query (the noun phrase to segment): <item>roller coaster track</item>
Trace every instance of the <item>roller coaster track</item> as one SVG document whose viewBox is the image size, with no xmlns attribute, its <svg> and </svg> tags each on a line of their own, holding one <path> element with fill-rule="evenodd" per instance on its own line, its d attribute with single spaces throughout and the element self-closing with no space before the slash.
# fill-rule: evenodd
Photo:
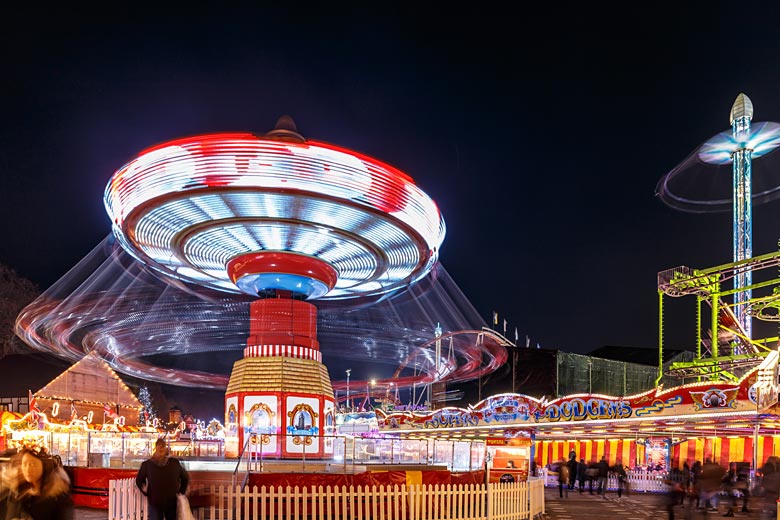
<svg viewBox="0 0 780 520">
<path fill-rule="evenodd" d="M 739 261 L 705 269 L 694 269 L 683 266 L 663 271 L 658 274 L 658 290 L 669 296 L 676 297 L 691 295 L 707 297 L 716 292 L 720 292 L 715 288 L 721 283 L 731 279 L 745 271 L 756 271 L 768 268 L 780 266 L 780 252 L 775 252 Z M 749 288 L 757 288 L 780 283 L 777 279 L 761 284 L 756 284 Z M 721 295 L 731 294 L 730 292 L 721 293 Z"/>
<path fill-rule="evenodd" d="M 767 338 L 760 340 L 749 338 L 734 316 L 731 303 L 725 301 L 721 298 L 733 294 L 738 290 L 720 290 L 721 284 L 744 272 L 761 270 L 780 266 L 780 252 L 775 252 L 739 261 L 704 269 L 694 269 L 682 266 L 660 272 L 658 276 L 658 292 L 671 297 L 696 296 L 718 309 L 717 332 L 707 340 L 702 339 L 701 344 L 709 356 L 701 356 L 693 361 L 672 363 L 663 373 L 667 375 L 678 377 L 704 377 L 710 379 L 735 380 L 739 378 L 737 374 L 760 364 L 773 347 L 768 343 L 776 343 L 779 338 Z M 754 284 L 741 290 L 774 287 L 771 295 L 753 298 L 747 302 L 747 314 L 763 321 L 780 321 L 780 279 L 774 277 L 770 280 Z M 732 355 L 714 355 L 713 341 L 732 349 Z M 735 342 L 739 344 L 742 353 L 733 354 Z"/>
</svg>

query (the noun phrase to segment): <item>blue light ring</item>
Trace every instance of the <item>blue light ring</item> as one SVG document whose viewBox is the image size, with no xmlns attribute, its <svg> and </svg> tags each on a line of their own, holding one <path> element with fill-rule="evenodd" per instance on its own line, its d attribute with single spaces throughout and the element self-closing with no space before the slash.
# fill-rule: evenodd
<svg viewBox="0 0 780 520">
<path fill-rule="evenodd" d="M 261 273 L 248 274 L 241 277 L 236 281 L 236 285 L 245 293 L 249 294 L 256 292 L 257 282 L 267 278 L 280 277 L 284 279 L 276 284 L 264 284 L 264 289 L 276 289 L 287 290 L 297 294 L 303 294 L 309 299 L 318 298 L 324 296 L 328 291 L 327 285 L 317 279 L 293 273 L 279 272 Z M 308 290 L 301 290 L 294 286 L 294 281 L 300 281 L 308 282 Z"/>
</svg>

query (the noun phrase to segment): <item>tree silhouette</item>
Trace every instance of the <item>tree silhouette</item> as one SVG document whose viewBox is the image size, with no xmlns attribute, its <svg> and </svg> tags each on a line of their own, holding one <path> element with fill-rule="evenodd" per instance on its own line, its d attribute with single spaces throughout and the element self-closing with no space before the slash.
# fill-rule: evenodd
<svg viewBox="0 0 780 520">
<path fill-rule="evenodd" d="M 15 322 L 22 309 L 39 295 L 40 291 L 34 283 L 18 275 L 12 268 L 0 263 L 0 358 L 10 354 L 29 353 L 29 349 L 16 335 L 14 331 Z"/>
</svg>

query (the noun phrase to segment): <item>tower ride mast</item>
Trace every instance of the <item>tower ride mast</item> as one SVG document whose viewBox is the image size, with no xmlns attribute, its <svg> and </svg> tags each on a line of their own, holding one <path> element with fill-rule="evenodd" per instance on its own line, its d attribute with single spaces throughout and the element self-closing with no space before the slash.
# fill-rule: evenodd
<svg viewBox="0 0 780 520">
<path fill-rule="evenodd" d="M 733 190 L 733 262 L 738 262 L 752 257 L 752 207 L 751 192 L 752 150 L 747 147 L 751 132 L 751 122 L 753 115 L 753 104 L 745 94 L 740 93 L 731 108 L 730 121 L 734 141 L 740 145 L 732 154 Z M 746 303 L 751 299 L 752 291 L 748 287 L 752 285 L 752 271 L 748 268 L 735 271 L 734 284 L 734 315 L 742 326 L 746 336 L 752 339 L 752 324 Z"/>
</svg>

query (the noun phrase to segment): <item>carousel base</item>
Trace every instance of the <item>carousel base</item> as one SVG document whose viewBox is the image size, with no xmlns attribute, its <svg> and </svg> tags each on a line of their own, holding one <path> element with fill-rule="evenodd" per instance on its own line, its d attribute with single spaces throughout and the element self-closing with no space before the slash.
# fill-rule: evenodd
<svg viewBox="0 0 780 520">
<path fill-rule="evenodd" d="M 246 485 L 261 487 L 279 486 L 283 487 L 400 485 L 409 484 L 478 484 L 484 482 L 485 474 L 483 470 L 460 473 L 450 472 L 446 466 L 427 466 L 403 464 L 367 465 L 337 463 L 321 461 L 282 461 L 272 460 L 263 462 L 261 472 L 259 464 L 256 470 L 247 472 L 243 466 L 239 472 L 241 480 L 246 476 Z M 73 500 L 76 506 L 108 510 L 109 481 L 135 478 L 138 468 L 94 468 L 65 466 L 71 479 Z M 181 461 L 190 474 L 190 489 L 196 489 L 217 486 L 232 486 L 237 460 L 185 459 Z"/>
</svg>

